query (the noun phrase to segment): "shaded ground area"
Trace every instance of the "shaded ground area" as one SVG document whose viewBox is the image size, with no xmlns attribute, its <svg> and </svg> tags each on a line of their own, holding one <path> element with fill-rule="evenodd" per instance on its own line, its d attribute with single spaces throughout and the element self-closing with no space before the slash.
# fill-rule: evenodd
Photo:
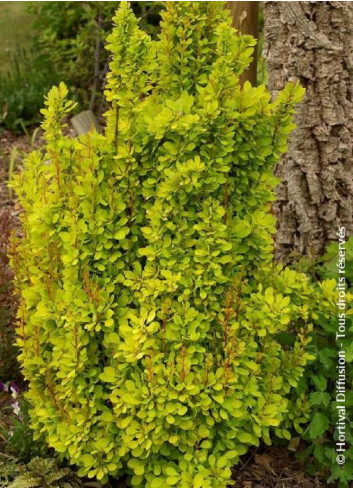
<svg viewBox="0 0 353 489">
<path fill-rule="evenodd" d="M 30 144 L 25 135 L 15 135 L 8 131 L 2 131 L 0 130 L 0 209 L 7 207 L 13 207 L 13 200 L 7 187 L 7 181 L 9 176 L 10 168 L 11 153 L 15 150 L 18 154 L 15 163 L 16 166 L 20 164 L 20 152 L 22 151 L 27 152 L 30 148 Z"/>
<path fill-rule="evenodd" d="M 329 487 L 325 481 L 317 477 L 311 477 L 305 473 L 305 463 L 297 460 L 294 452 L 282 447 L 274 447 L 262 446 L 258 449 L 253 449 L 243 456 L 241 462 L 234 468 L 233 477 L 236 483 L 233 487 L 244 488 L 313 488 Z"/>
<path fill-rule="evenodd" d="M 22 167 L 24 156 L 34 148 L 36 141 L 28 136 L 26 135 L 17 135 L 7 131 L 2 131 L 0 127 L 0 210 L 7 208 L 14 219 L 15 225 L 19 222 L 18 218 L 20 210 L 18 205 L 16 205 L 13 192 L 8 188 L 7 183 L 12 174 L 17 171 Z"/>
</svg>

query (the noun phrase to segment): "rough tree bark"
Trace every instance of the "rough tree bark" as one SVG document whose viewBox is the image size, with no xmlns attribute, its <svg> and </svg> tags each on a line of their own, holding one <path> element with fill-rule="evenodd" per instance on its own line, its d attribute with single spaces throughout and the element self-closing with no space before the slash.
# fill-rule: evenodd
<svg viewBox="0 0 353 489">
<path fill-rule="evenodd" d="M 353 3 L 337 1 L 289 2 L 265 2 L 265 39 L 264 54 L 268 64 L 269 87 L 274 94 L 283 87 L 288 80 L 298 80 L 306 89 L 305 99 L 299 106 L 296 116 L 297 128 L 291 137 L 288 152 L 276 169 L 277 176 L 282 180 L 277 191 L 277 201 L 274 207 L 278 220 L 278 229 L 276 239 L 276 258 L 287 263 L 300 254 L 315 256 L 322 253 L 330 240 L 337 240 L 336 232 L 339 224 L 345 226 L 347 235 L 353 234 L 353 161 L 352 156 L 353 132 Z"/>
<path fill-rule="evenodd" d="M 226 5 L 230 10 L 232 14 L 233 26 L 238 30 L 244 34 L 248 34 L 258 39 L 258 1 L 228 1 Z M 249 80 L 253 86 L 256 86 L 257 76 L 257 51 L 255 47 L 252 63 L 240 78 L 240 82 L 241 84 Z"/>
</svg>

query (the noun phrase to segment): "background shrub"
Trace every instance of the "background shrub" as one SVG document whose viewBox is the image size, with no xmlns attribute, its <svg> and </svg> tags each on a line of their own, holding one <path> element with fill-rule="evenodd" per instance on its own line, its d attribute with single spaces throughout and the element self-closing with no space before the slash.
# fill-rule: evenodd
<svg viewBox="0 0 353 489">
<path fill-rule="evenodd" d="M 108 2 L 72 1 L 52 2 L 32 2 L 29 8 L 36 18 L 34 25 L 38 32 L 37 44 L 40 49 L 48 58 L 51 65 L 55 67 L 60 79 L 66 83 L 82 106 L 101 112 L 103 100 L 102 92 L 108 67 L 109 58 L 108 53 L 104 48 L 107 36 L 112 28 L 112 17 L 120 2 L 114 1 Z M 141 27 L 149 33 L 155 35 L 159 29 L 161 2 L 150 2 L 131 2 L 132 9 L 141 19 Z"/>
<path fill-rule="evenodd" d="M 49 444 L 80 467 L 79 474 L 106 480 L 108 475 L 129 474 L 132 486 L 157 487 L 224 487 L 239 456 L 262 438 L 269 444 L 273 427 L 285 439 L 291 435 L 282 423 L 288 414 L 288 398 L 292 388 L 296 387 L 310 354 L 306 352 L 318 306 L 317 293 L 304 275 L 272 265 L 274 220 L 270 212 L 274 183 L 273 166 L 285 149 L 294 107 L 303 93 L 298 85 L 289 84 L 273 103 L 264 87 L 239 86 L 239 76 L 250 62 L 254 40 L 248 36 L 236 36 L 222 2 L 168 2 L 164 13 L 160 39 L 155 42 L 139 28 L 131 9 L 123 3 L 114 20 L 116 25 L 107 43 L 112 54 L 106 99 L 111 103 L 105 135 L 90 132 L 73 140 L 62 135 L 62 123 L 75 104 L 68 102 L 65 84 L 50 90 L 43 113 L 46 144 L 42 151 L 33 152 L 27 159 L 25 172 L 17 178 L 16 188 L 23 209 L 22 220 L 25 234 L 12 258 L 21 297 L 18 337 L 24 374 L 29 381 L 30 414 L 37 434 L 44 433 Z M 288 332 L 294 336 L 290 344 L 281 337 Z"/>
<path fill-rule="evenodd" d="M 18 46 L 15 54 L 10 54 L 5 69 L 0 74 L 0 125 L 6 129 L 18 132 L 26 131 L 26 128 L 40 122 L 40 109 L 43 105 L 44 97 L 52 85 L 57 84 L 61 79 L 67 83 L 73 96 L 81 109 L 91 108 L 100 116 L 104 108 L 103 89 L 108 68 L 109 56 L 104 48 L 106 38 L 112 27 L 112 16 L 120 2 L 76 2 L 72 1 L 54 2 L 29 2 L 28 8 L 34 19 L 34 28 L 36 35 L 33 47 Z M 141 19 L 141 27 L 154 36 L 159 29 L 161 2 L 132 2 L 133 9 Z"/>
<path fill-rule="evenodd" d="M 53 84 L 58 83 L 59 79 L 56 72 L 48 58 L 42 54 L 38 54 L 37 50 L 27 50 L 22 48 L 18 48 L 16 54 L 10 58 L 9 68 L 6 73 L 0 73 L 0 100 L 1 104 L 0 123 L 4 128 L 18 132 L 22 132 L 28 126 L 34 125 L 40 121 L 40 109 L 43 105 L 44 101 L 44 96 Z"/>
</svg>

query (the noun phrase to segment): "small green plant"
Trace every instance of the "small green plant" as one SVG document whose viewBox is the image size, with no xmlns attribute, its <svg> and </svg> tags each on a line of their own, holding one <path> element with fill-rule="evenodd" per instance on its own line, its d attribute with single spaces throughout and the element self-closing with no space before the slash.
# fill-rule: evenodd
<svg viewBox="0 0 353 489">
<path fill-rule="evenodd" d="M 236 36 L 223 2 L 167 2 L 159 40 L 153 41 L 140 27 L 129 6 L 122 4 L 114 19 L 115 27 L 107 42 L 112 55 L 106 95 L 111 105 L 104 135 L 92 131 L 74 140 L 63 135 L 62 126 L 75 104 L 67 100 L 67 89 L 63 83 L 50 91 L 43 111 L 46 146 L 28 156 L 25 171 L 16 178 L 15 186 L 22 208 L 24 235 L 12 257 L 21 303 L 18 316 L 18 342 L 23 370 L 29 384 L 30 413 L 36 434 L 44 434 L 49 445 L 80 467 L 79 474 L 105 481 L 111 475 L 127 474 L 134 487 L 223 487 L 229 482 L 232 466 L 248 448 L 263 439 L 270 444 L 272 429 L 285 438 L 290 436 L 283 423 L 288 413 L 288 398 L 300 379 L 310 355 L 307 350 L 319 303 L 317 292 L 304 275 L 272 265 L 274 219 L 270 212 L 274 184 L 273 166 L 286 148 L 287 137 L 293 127 L 292 114 L 304 91 L 298 84 L 288 84 L 273 103 L 265 87 L 239 86 L 239 76 L 250 62 L 254 41 L 250 36 Z M 282 337 L 288 332 L 294 337 L 287 345 Z"/>
<path fill-rule="evenodd" d="M 326 248 L 326 253 L 315 261 L 315 267 L 320 277 L 323 278 L 333 279 L 337 280 L 338 271 L 337 268 L 337 264 L 339 256 L 339 247 L 337 242 L 331 244 Z M 345 275 L 347 282 L 347 289 L 353 290 L 353 235 L 347 238 L 345 246 Z"/>
<path fill-rule="evenodd" d="M 23 465 L 20 464 L 14 457 L 6 455 L 7 454 L 0 453 L 0 486 L 1 488 L 5 487 L 9 487 L 9 484 L 21 473 L 23 469 Z"/>
<path fill-rule="evenodd" d="M 336 336 L 339 322 L 337 308 L 337 295 L 336 288 L 338 276 L 337 264 L 339 257 L 339 250 L 337 242 L 329 245 L 325 254 L 315 260 L 307 260 L 303 262 L 299 262 L 298 266 L 327 280 L 324 284 L 327 290 L 331 286 L 335 313 L 327 317 L 320 315 L 313 336 L 312 348 L 316 359 L 308 364 L 304 378 L 300 381 L 298 391 L 299 396 L 306 401 L 303 405 L 306 416 L 297 423 L 297 428 L 303 438 L 307 443 L 307 448 L 298 456 L 307 460 L 307 469 L 311 474 L 320 473 L 326 477 L 329 483 L 338 481 L 341 487 L 349 487 L 353 477 L 353 341 L 353 310 L 350 306 L 353 302 L 353 237 L 349 237 L 345 245 L 345 284 L 347 292 L 346 301 L 345 323 L 346 335 L 337 342 Z M 340 465 L 337 461 L 336 443 L 338 436 L 338 430 L 336 426 L 340 419 L 337 407 L 342 405 L 346 408 L 344 420 L 346 444 L 345 463 Z M 336 403 L 336 381 L 338 377 L 338 350 L 345 351 L 345 364 L 346 392 L 344 402 L 341 394 Z"/>
<path fill-rule="evenodd" d="M 80 480 L 73 471 L 66 467 L 61 469 L 58 465 L 58 462 L 54 459 L 43 458 L 35 457 L 27 465 L 16 467 L 13 479 L 6 487 L 17 488 L 43 488 L 60 487 L 64 488 L 77 487 L 82 487 Z M 0 478 L 1 476 L 1 466 L 0 464 Z"/>
<path fill-rule="evenodd" d="M 15 382 L 8 383 L 0 382 L 1 409 L 0 412 L 0 435 L 5 445 L 5 449 L 7 454 L 14 457 L 22 462 L 27 462 L 32 458 L 43 454 L 49 450 L 44 441 L 34 440 L 34 433 L 30 426 L 30 420 L 28 412 L 28 403 L 24 398 L 20 388 Z"/>
</svg>

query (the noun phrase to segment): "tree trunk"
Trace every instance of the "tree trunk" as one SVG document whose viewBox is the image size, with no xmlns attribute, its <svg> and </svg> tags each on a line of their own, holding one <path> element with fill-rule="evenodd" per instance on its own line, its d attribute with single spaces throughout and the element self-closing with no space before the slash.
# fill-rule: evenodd
<svg viewBox="0 0 353 489">
<path fill-rule="evenodd" d="M 233 21 L 232 23 L 235 28 L 244 34 L 252 35 L 254 38 L 258 39 L 258 1 L 245 1 L 241 2 L 237 1 L 228 1 L 226 5 L 231 10 Z M 255 47 L 252 63 L 246 71 L 240 76 L 240 83 L 242 84 L 246 81 L 250 81 L 253 86 L 256 86 L 257 76 L 257 51 Z"/>
<path fill-rule="evenodd" d="M 276 169 L 277 176 L 282 180 L 277 190 L 277 201 L 274 208 L 278 221 L 276 244 L 277 259 L 287 263 L 299 255 L 317 256 L 322 253 L 329 242 L 337 239 L 336 233 L 339 225 L 345 226 L 347 235 L 353 234 L 353 161 L 352 156 L 353 134 L 353 3 L 337 1 L 289 2 L 271 2 L 265 2 L 265 39 L 264 54 L 268 64 L 269 88 L 274 95 L 289 80 L 298 80 L 306 89 L 305 98 L 298 108 L 296 116 L 297 128 L 291 136 L 288 152 Z"/>
</svg>

